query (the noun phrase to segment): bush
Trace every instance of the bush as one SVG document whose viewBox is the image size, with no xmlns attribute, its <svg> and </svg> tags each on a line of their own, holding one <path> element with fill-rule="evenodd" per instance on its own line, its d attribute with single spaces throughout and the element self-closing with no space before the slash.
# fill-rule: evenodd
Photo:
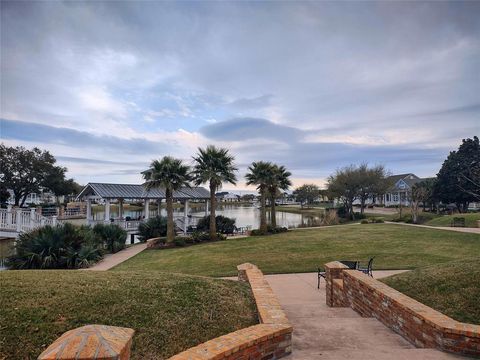
<svg viewBox="0 0 480 360">
<path fill-rule="evenodd" d="M 150 239 L 160 237 L 165 237 L 167 233 L 167 217 L 157 216 L 156 217 L 150 218 L 145 222 L 140 223 L 138 230 L 139 232 L 139 237 L 140 241 L 144 242 Z"/>
<path fill-rule="evenodd" d="M 184 247 L 186 244 L 186 238 L 180 237 L 176 237 L 174 240 L 174 245 L 178 247 Z"/>
<path fill-rule="evenodd" d="M 384 219 L 382 218 L 377 218 L 373 220 L 375 221 L 373 222 L 378 223 L 384 223 Z"/>
<path fill-rule="evenodd" d="M 103 251 L 101 245 L 96 237 L 92 233 L 87 231 L 87 227 L 77 227 L 69 223 L 65 223 L 54 227 L 50 226 L 46 226 L 20 235 L 16 245 L 16 253 L 7 258 L 7 264 L 9 268 L 16 269 L 71 269 L 83 267 L 87 267 L 101 259 L 103 255 Z"/>
<path fill-rule="evenodd" d="M 93 227 L 93 231 L 103 242 L 105 247 L 109 252 L 114 253 L 119 251 L 125 248 L 125 244 L 127 235 L 127 232 L 119 226 L 115 224 L 103 224 L 99 223 Z"/>
<path fill-rule="evenodd" d="M 259 229 L 253 229 L 250 234 L 252 236 L 260 236 L 274 234 L 286 232 L 288 231 L 288 228 L 284 227 L 279 227 L 273 228 L 273 227 L 269 225 L 267 226 L 267 230 L 266 232 L 262 231 Z"/>
<path fill-rule="evenodd" d="M 369 224 L 369 220 L 365 219 L 362 219 L 360 223 L 363 224 Z"/>
<path fill-rule="evenodd" d="M 229 218 L 222 215 L 218 215 L 215 217 L 216 223 L 217 232 L 224 234 L 230 234 L 234 233 L 235 229 L 235 219 Z M 210 224 L 210 216 L 206 216 L 201 218 L 197 224 L 197 230 L 202 231 L 208 232 Z"/>
</svg>

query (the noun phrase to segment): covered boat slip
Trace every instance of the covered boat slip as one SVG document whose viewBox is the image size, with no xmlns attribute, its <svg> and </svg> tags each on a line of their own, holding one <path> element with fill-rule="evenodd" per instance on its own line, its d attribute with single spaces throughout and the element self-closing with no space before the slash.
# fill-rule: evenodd
<svg viewBox="0 0 480 360">
<path fill-rule="evenodd" d="M 126 229 L 134 231 L 138 228 L 139 223 L 151 217 L 150 204 L 153 201 L 157 203 L 157 211 L 155 215 L 159 215 L 161 202 L 166 198 L 165 190 L 160 188 L 153 188 L 149 190 L 142 184 L 121 184 L 99 183 L 88 183 L 77 197 L 76 201 L 85 201 L 87 205 L 87 224 L 93 224 L 96 222 L 116 223 Z M 176 225 L 186 233 L 189 225 L 196 225 L 196 219 L 192 219 L 189 215 L 189 201 L 200 201 L 205 202 L 205 215 L 208 215 L 208 201 L 210 197 L 209 191 L 202 187 L 184 187 L 179 190 L 174 192 L 173 197 L 175 201 L 181 201 L 184 205 L 184 212 L 183 216 L 175 218 Z M 124 217 L 123 205 L 128 201 L 143 202 L 143 210 L 141 219 L 129 220 Z M 104 219 L 100 221 L 94 221 L 92 215 L 92 201 L 104 202 Z M 118 215 L 115 219 L 111 217 L 110 206 L 113 202 L 118 203 Z"/>
</svg>

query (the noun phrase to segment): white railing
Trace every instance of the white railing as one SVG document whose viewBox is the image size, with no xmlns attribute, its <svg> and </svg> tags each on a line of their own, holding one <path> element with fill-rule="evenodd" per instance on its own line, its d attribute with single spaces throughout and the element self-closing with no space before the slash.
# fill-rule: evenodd
<svg viewBox="0 0 480 360">
<path fill-rule="evenodd" d="M 9 231 L 13 231 L 19 233 L 32 230 L 36 228 L 48 225 L 54 226 L 57 222 L 56 216 L 48 218 L 36 213 L 35 209 L 12 209 L 9 205 L 9 208 L 5 209 L 0 209 L 0 230 Z"/>
</svg>

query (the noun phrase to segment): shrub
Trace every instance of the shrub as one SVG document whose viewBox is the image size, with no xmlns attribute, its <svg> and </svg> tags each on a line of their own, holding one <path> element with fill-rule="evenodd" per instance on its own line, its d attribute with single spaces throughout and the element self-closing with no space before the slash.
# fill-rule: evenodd
<svg viewBox="0 0 480 360">
<path fill-rule="evenodd" d="M 174 245 L 178 247 L 184 247 L 186 244 L 186 239 L 182 237 L 176 237 L 174 240 Z"/>
<path fill-rule="evenodd" d="M 262 231 L 259 229 L 253 229 L 250 234 L 252 236 L 260 236 L 274 234 L 286 232 L 288 231 L 288 228 L 284 227 L 278 227 L 274 228 L 269 225 L 267 226 L 267 230 L 266 232 Z"/>
<path fill-rule="evenodd" d="M 369 221 L 366 219 L 362 219 L 360 223 L 363 224 L 369 224 Z"/>
<path fill-rule="evenodd" d="M 152 238 L 165 237 L 167 233 L 167 217 L 157 216 L 149 219 L 145 222 L 140 223 L 138 230 L 139 232 L 139 237 L 140 241 L 144 242 Z"/>
<path fill-rule="evenodd" d="M 373 220 L 375 221 L 373 222 L 378 223 L 384 223 L 384 219 L 382 218 L 377 218 Z"/>
<path fill-rule="evenodd" d="M 324 215 L 323 221 L 323 225 L 337 225 L 339 222 L 339 218 L 335 209 L 329 209 L 331 210 L 326 210 L 325 217 Z"/>
<path fill-rule="evenodd" d="M 235 219 L 229 218 L 222 215 L 218 215 L 215 217 L 216 223 L 217 232 L 224 234 L 230 234 L 234 233 L 235 227 Z M 197 230 L 202 231 L 208 232 L 210 224 L 210 216 L 206 216 L 201 218 L 197 224 Z"/>
<path fill-rule="evenodd" d="M 125 247 L 125 243 L 127 235 L 126 231 L 117 225 L 115 224 L 104 224 L 98 223 L 93 228 L 93 232 L 103 241 L 104 245 L 108 251 L 113 253 L 117 252 Z"/>
<path fill-rule="evenodd" d="M 46 226 L 20 235 L 16 245 L 16 252 L 7 259 L 7 265 L 13 269 L 64 269 L 84 267 L 88 266 L 102 258 L 103 254 L 102 248 L 95 236 L 88 231 L 86 227 L 77 227 L 69 223 L 65 223 L 54 227 L 50 226 Z"/>
</svg>

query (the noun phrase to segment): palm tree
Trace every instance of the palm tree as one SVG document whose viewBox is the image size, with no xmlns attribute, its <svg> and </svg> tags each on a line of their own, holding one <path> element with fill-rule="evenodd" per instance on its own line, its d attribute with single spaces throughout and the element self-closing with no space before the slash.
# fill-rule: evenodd
<svg viewBox="0 0 480 360">
<path fill-rule="evenodd" d="M 190 186 L 189 182 L 191 179 L 190 170 L 189 166 L 183 164 L 182 160 L 174 158 L 170 156 L 165 156 L 160 160 L 153 160 L 150 166 L 150 169 L 144 173 L 145 185 L 147 190 L 157 187 L 165 189 L 167 208 L 167 242 L 172 242 L 175 237 L 173 214 L 173 193 L 182 187 L 186 186 Z"/>
<path fill-rule="evenodd" d="M 249 166 L 248 171 L 249 171 L 245 176 L 247 185 L 256 185 L 258 190 L 260 194 L 260 201 L 261 205 L 260 210 L 260 231 L 266 233 L 267 231 L 266 212 L 266 208 L 265 204 L 269 181 L 271 177 L 272 173 L 272 164 L 269 162 L 259 161 L 257 162 L 253 162 L 251 166 Z"/>
<path fill-rule="evenodd" d="M 276 212 L 275 210 L 277 194 L 282 190 L 287 190 L 292 184 L 290 178 L 291 174 L 284 166 L 280 166 L 273 164 L 270 169 L 271 173 L 268 183 L 268 192 L 270 196 L 271 220 L 271 224 L 273 228 L 276 228 Z"/>
<path fill-rule="evenodd" d="M 234 185 L 236 184 L 236 177 L 235 172 L 238 170 L 234 164 L 235 157 L 229 154 L 229 150 L 224 148 L 218 148 L 212 145 L 208 145 L 205 149 L 199 148 L 196 157 L 193 157 L 195 163 L 192 174 L 196 185 L 198 185 L 209 182 L 210 198 L 210 224 L 209 229 L 210 237 L 212 240 L 216 238 L 216 218 L 215 214 L 216 206 L 216 199 L 215 195 L 217 191 L 222 185 L 222 183 L 230 183 Z"/>
</svg>

